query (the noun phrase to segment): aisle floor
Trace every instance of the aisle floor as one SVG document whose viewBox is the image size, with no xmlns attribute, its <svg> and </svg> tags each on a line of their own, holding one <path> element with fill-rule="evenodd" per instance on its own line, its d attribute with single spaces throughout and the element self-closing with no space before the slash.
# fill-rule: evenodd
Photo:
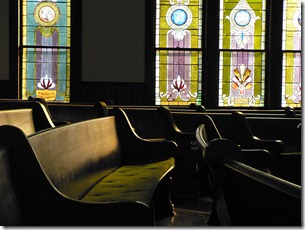
<svg viewBox="0 0 305 230">
<path fill-rule="evenodd" d="M 172 196 L 172 200 L 174 204 L 175 215 L 171 217 L 166 218 L 157 220 L 156 225 L 159 226 L 182 226 L 186 227 L 199 226 L 209 226 L 208 223 L 211 214 L 212 208 L 212 200 L 209 196 L 203 195 L 199 193 L 179 193 L 181 194 L 176 194 Z"/>
</svg>

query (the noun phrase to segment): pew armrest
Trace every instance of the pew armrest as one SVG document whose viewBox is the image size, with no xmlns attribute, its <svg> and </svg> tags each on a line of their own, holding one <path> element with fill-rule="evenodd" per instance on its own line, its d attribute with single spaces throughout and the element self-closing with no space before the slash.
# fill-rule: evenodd
<svg viewBox="0 0 305 230">
<path fill-rule="evenodd" d="M 241 147 L 244 149 L 248 149 L 252 148 L 257 149 L 266 149 L 272 156 L 273 157 L 277 157 L 279 156 L 281 152 L 283 152 L 285 145 L 284 147 L 284 142 L 280 140 L 264 140 L 259 138 L 255 136 L 254 135 L 251 139 L 243 140 L 241 144 Z"/>
<path fill-rule="evenodd" d="M 247 164 L 252 167 L 268 173 L 272 173 L 270 171 L 270 154 L 267 150 L 263 149 L 241 149 L 242 152 L 245 157 Z"/>
<path fill-rule="evenodd" d="M 120 141 L 122 144 L 122 151 L 124 152 L 124 156 L 125 163 L 137 163 L 135 162 L 141 163 L 147 161 L 152 161 L 170 158 L 170 157 L 174 157 L 177 150 L 177 144 L 173 141 L 162 139 L 144 139 L 138 136 L 135 132 L 126 114 L 121 108 L 116 108 L 113 110 L 113 114 L 116 118 L 116 124 L 119 135 Z"/>
</svg>

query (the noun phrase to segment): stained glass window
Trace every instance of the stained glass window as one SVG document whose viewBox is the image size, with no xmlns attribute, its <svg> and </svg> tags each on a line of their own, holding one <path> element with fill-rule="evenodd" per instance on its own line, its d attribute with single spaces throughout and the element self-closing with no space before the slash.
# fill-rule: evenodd
<svg viewBox="0 0 305 230">
<path fill-rule="evenodd" d="M 265 0 L 220 0 L 220 29 L 219 46 L 220 52 L 219 69 L 219 98 L 218 102 L 219 106 L 258 107 L 264 106 L 264 93 L 265 71 L 265 29 L 266 11 Z"/>
<path fill-rule="evenodd" d="M 157 0 L 156 19 L 156 78 L 155 103 L 158 105 L 184 105 L 192 103 L 201 103 L 201 97 L 202 49 L 202 0 Z"/>
<path fill-rule="evenodd" d="M 282 107 L 290 106 L 295 107 L 301 107 L 301 47 L 301 0 L 284 0 L 283 11 L 283 39 L 282 43 L 283 57 L 283 65 L 282 93 Z"/>
<path fill-rule="evenodd" d="M 69 102 L 70 98 L 70 22 L 71 24 L 70 9 L 71 5 L 70 0 L 49 0 L 44 1 L 40 0 L 21 0 L 22 8 L 22 18 L 21 22 L 22 32 L 21 48 L 22 56 L 22 98 L 27 100 L 28 96 L 45 98 L 48 101 Z"/>
</svg>

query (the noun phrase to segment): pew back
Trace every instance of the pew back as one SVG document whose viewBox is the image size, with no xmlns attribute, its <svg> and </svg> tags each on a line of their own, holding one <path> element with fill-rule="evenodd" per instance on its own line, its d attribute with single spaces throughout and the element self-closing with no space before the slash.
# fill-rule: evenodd
<svg viewBox="0 0 305 230">
<path fill-rule="evenodd" d="M 29 137 L 30 143 L 45 173 L 58 190 L 69 197 L 80 199 L 88 190 L 91 187 L 101 180 L 107 175 L 115 170 L 120 166 L 121 152 L 115 125 L 115 120 L 113 116 L 103 118 L 90 120 L 56 128 L 45 132 L 41 132 Z M 95 169 L 95 173 L 92 173 L 91 169 Z"/>
<path fill-rule="evenodd" d="M 22 224 L 22 216 L 20 210 L 18 199 L 16 193 L 14 184 L 11 178 L 12 177 L 11 168 L 8 163 L 10 155 L 10 153 L 7 147 L 3 145 L 0 145 L 0 198 L 1 196 L 0 205 L 0 222 L 2 226 L 14 225 L 18 225 Z"/>
<path fill-rule="evenodd" d="M 35 128 L 35 132 L 50 128 L 54 128 L 55 126 L 50 117 L 45 107 L 42 103 L 38 102 L 37 101 L 33 102 L 26 100 L 17 100 L 1 99 L 0 102 L 0 110 L 5 110 L 26 109 L 32 109 L 33 119 L 32 117 L 34 124 Z"/>
<path fill-rule="evenodd" d="M 245 115 L 254 135 L 262 139 L 271 140 L 282 140 L 285 144 L 284 152 L 289 152 L 300 151 L 301 146 L 300 133 L 300 129 L 297 128 L 301 122 L 301 118 L 297 117 L 292 118 L 279 114 L 274 113 L 272 116 L 265 116 L 267 113 L 253 113 L 247 112 Z M 211 117 L 215 124 L 221 136 L 235 141 L 235 128 L 232 121 L 231 114 L 228 110 L 221 112 L 204 112 L 180 111 L 176 110 L 171 111 L 175 122 L 179 129 L 184 132 L 195 132 L 199 124 L 197 123 L 202 115 L 207 115 Z M 161 125 L 160 117 L 157 111 L 157 107 L 131 107 L 124 106 L 123 109 L 126 113 L 137 134 L 144 138 L 163 138 L 165 135 L 164 131 Z M 113 109 L 110 106 L 109 113 L 111 114 Z"/>
<path fill-rule="evenodd" d="M 70 103 L 66 104 L 60 103 L 53 103 L 49 102 L 48 105 L 49 110 L 52 115 L 53 119 L 59 121 L 67 121 L 71 123 L 80 122 L 78 121 L 83 121 L 100 117 L 100 116 L 97 109 L 95 108 L 94 104 L 86 104 Z"/>
<path fill-rule="evenodd" d="M 35 128 L 33 118 L 33 113 L 32 109 L 16 109 L 12 110 L 0 110 L 0 125 L 10 125 L 18 127 L 27 135 L 33 134 L 35 132 Z"/>
</svg>

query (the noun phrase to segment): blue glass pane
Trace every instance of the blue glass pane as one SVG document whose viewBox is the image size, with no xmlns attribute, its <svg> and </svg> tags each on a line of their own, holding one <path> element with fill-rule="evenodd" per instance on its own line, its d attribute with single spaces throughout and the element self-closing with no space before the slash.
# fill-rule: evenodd
<svg viewBox="0 0 305 230">
<path fill-rule="evenodd" d="M 179 26 L 180 26 L 186 23 L 187 19 L 188 19 L 187 14 L 184 10 L 180 9 L 175 10 L 172 14 L 171 17 L 172 22 L 176 25 Z"/>
<path fill-rule="evenodd" d="M 239 10 L 235 15 L 234 21 L 235 19 L 236 24 L 243 27 L 249 24 L 251 20 L 251 16 L 249 12 L 246 10 Z"/>
</svg>

